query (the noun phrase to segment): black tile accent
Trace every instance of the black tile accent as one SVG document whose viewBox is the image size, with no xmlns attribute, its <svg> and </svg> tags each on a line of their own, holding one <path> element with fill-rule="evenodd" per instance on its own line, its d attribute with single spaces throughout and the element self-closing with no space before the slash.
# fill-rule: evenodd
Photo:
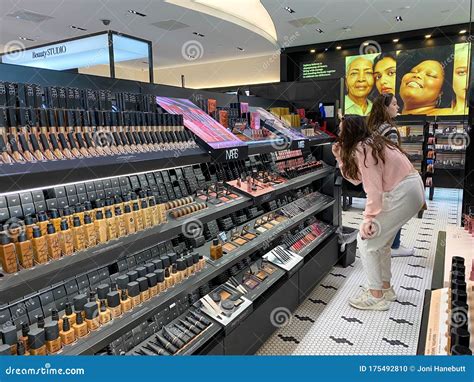
<svg viewBox="0 0 474 382">
<path fill-rule="evenodd" d="M 410 322 L 404 319 L 398 319 L 391 317 L 389 319 L 397 323 L 398 324 L 407 324 L 411 326 L 413 326 L 413 323 Z"/>
<path fill-rule="evenodd" d="M 405 274 L 403 275 L 410 278 L 421 279 L 422 279 L 424 278 L 417 275 Z"/>
<path fill-rule="evenodd" d="M 408 301 L 403 301 L 395 300 L 395 302 L 405 306 L 410 306 L 417 307 L 417 305 L 412 303 Z"/>
<path fill-rule="evenodd" d="M 363 324 L 363 322 L 356 318 L 350 317 L 341 316 L 341 318 L 348 322 L 353 322 L 361 324 Z"/>
<path fill-rule="evenodd" d="M 419 292 L 421 291 L 415 288 L 411 287 L 400 286 L 400 288 L 408 291 L 414 291 Z"/>
<path fill-rule="evenodd" d="M 348 277 L 344 275 L 339 273 L 334 273 L 330 272 L 331 275 L 335 277 L 339 277 L 346 278 Z"/>
<path fill-rule="evenodd" d="M 415 264 L 408 264 L 408 266 L 410 266 L 414 268 L 420 268 L 424 269 L 427 267 Z"/>
<path fill-rule="evenodd" d="M 402 342 L 398 340 L 390 340 L 384 337 L 382 340 L 388 343 L 393 346 L 402 346 L 406 348 L 410 347 L 409 346 Z"/>
<path fill-rule="evenodd" d="M 307 316 L 302 316 L 295 314 L 294 317 L 301 321 L 307 321 L 313 323 L 315 322 L 315 320 Z"/>
<path fill-rule="evenodd" d="M 330 289 L 337 290 L 339 289 L 331 285 L 320 284 L 320 286 L 326 289 Z"/>
<path fill-rule="evenodd" d="M 316 304 L 321 304 L 326 306 L 328 304 L 322 300 L 318 299 L 314 299 L 310 298 L 308 300 L 313 303 Z"/>
<path fill-rule="evenodd" d="M 333 336 L 328 337 L 339 344 L 347 344 L 351 346 L 355 345 L 354 344 L 345 338 L 337 338 Z"/>
<path fill-rule="evenodd" d="M 280 334 L 277 336 L 285 342 L 294 342 L 295 344 L 299 344 L 300 342 L 295 337 L 291 336 L 284 336 Z"/>
</svg>

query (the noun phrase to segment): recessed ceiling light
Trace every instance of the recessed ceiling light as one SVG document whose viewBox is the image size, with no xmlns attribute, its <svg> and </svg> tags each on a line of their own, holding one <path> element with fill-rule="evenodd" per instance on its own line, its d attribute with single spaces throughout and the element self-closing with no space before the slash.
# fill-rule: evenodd
<svg viewBox="0 0 474 382">
<path fill-rule="evenodd" d="M 17 37 L 21 40 L 26 41 L 34 41 L 36 40 L 27 37 L 21 36 Z"/>
<path fill-rule="evenodd" d="M 198 32 L 193 32 L 193 34 L 200 37 L 204 37 L 205 35 Z"/>
<path fill-rule="evenodd" d="M 343 48 L 340 46 L 336 46 L 336 50 L 340 50 Z"/>
<path fill-rule="evenodd" d="M 84 31 L 87 31 L 87 29 L 73 25 L 70 25 L 70 28 L 73 29 Z"/>
<path fill-rule="evenodd" d="M 401 8 L 402 9 L 409 9 L 412 7 L 409 5 L 407 5 Z"/>
<path fill-rule="evenodd" d="M 344 31 L 344 32 L 348 32 L 352 30 L 353 29 L 349 26 L 346 26 L 342 28 Z"/>
<path fill-rule="evenodd" d="M 460 31 L 459 30 L 459 34 L 464 34 L 468 31 L 464 29 Z"/>
<path fill-rule="evenodd" d="M 398 43 L 399 41 L 399 39 L 398 38 L 391 40 L 395 43 Z"/>
<path fill-rule="evenodd" d="M 244 51 L 245 49 L 241 47 L 237 47 L 238 50 L 240 51 Z"/>
<path fill-rule="evenodd" d="M 431 38 L 431 34 L 428 34 L 424 36 L 427 40 L 428 39 Z"/>
<path fill-rule="evenodd" d="M 310 52 L 310 53 L 314 53 L 317 51 L 315 49 L 311 49 Z"/>
<path fill-rule="evenodd" d="M 324 31 L 322 29 L 318 28 L 316 28 L 316 31 L 319 33 L 324 33 Z"/>
<path fill-rule="evenodd" d="M 363 45 L 363 46 L 367 46 L 370 44 L 368 42 L 364 42 Z"/>
<path fill-rule="evenodd" d="M 328 50 L 328 48 L 325 48 L 324 51 L 327 52 Z"/>
<path fill-rule="evenodd" d="M 128 10 L 129 13 L 143 17 L 146 17 L 146 15 L 135 10 L 129 9 L 131 10 Z"/>
<path fill-rule="evenodd" d="M 396 16 L 395 18 L 397 22 L 402 22 L 403 21 L 402 16 Z"/>
<path fill-rule="evenodd" d="M 287 6 L 284 8 L 287 12 L 291 13 L 295 13 L 295 11 L 291 8 Z"/>
<path fill-rule="evenodd" d="M 393 11 L 390 9 L 386 9 L 382 12 L 386 13 L 390 13 Z"/>
</svg>

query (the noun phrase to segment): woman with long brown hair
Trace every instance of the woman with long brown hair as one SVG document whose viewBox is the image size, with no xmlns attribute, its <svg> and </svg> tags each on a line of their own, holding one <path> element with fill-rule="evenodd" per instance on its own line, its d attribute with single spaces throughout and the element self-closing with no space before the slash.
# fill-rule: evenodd
<svg viewBox="0 0 474 382">
<path fill-rule="evenodd" d="M 370 131 L 383 136 L 391 140 L 395 144 L 400 148 L 401 142 L 400 136 L 394 118 L 398 115 L 399 107 L 396 97 L 390 93 L 386 93 L 380 95 L 375 98 L 371 112 L 368 118 L 367 124 Z M 401 245 L 401 228 L 397 233 L 391 247 L 392 256 L 409 256 L 414 254 L 414 248 L 407 248 Z"/>
<path fill-rule="evenodd" d="M 373 134 L 368 128 L 363 117 L 357 116 L 347 116 L 341 121 L 339 139 L 332 149 L 337 160 L 343 176 L 354 184 L 362 184 L 367 195 L 367 200 L 363 219 L 358 237 L 358 244 L 365 273 L 367 277 L 368 284 L 359 295 L 349 300 L 350 305 L 358 309 L 367 310 L 389 310 L 389 301 L 395 301 L 397 297 L 391 285 L 391 262 L 390 247 L 398 230 L 421 209 L 424 203 L 424 187 L 421 178 L 408 159 L 393 142 L 378 134 Z"/>
</svg>

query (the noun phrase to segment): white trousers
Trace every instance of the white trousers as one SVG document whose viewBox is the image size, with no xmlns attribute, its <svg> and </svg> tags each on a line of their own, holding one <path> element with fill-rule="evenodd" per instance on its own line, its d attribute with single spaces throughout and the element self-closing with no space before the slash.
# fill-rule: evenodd
<svg viewBox="0 0 474 382">
<path fill-rule="evenodd" d="M 384 282 L 391 282 L 391 245 L 398 230 L 414 216 L 419 212 L 425 201 L 425 190 L 420 174 L 410 174 L 405 178 L 391 191 L 383 194 L 382 212 L 373 220 L 377 231 L 373 238 L 364 240 L 358 234 L 358 245 L 363 266 L 368 282 L 369 289 L 381 290 Z"/>
</svg>

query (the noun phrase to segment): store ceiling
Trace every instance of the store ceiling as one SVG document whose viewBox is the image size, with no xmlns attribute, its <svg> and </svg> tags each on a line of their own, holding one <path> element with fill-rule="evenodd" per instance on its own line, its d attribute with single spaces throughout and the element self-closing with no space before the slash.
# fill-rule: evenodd
<svg viewBox="0 0 474 382">
<path fill-rule="evenodd" d="M 217 17 L 211 16 L 212 12 L 206 13 L 189 9 L 160 0 L 40 0 L 0 0 L 0 46 L 17 47 L 21 44 L 27 47 L 111 29 L 153 41 L 155 67 L 175 66 L 263 55 L 273 53 L 280 47 L 296 46 L 390 33 L 469 22 L 470 0 L 306 0 L 260 0 L 273 21 L 277 36 L 276 45 L 259 33 L 237 24 L 222 19 L 222 13 Z M 224 0 L 229 9 L 238 5 L 247 7 L 248 13 L 252 13 L 251 0 Z M 106 27 L 100 19 L 110 19 L 110 24 Z M 129 13 L 132 9 L 147 16 Z M 402 16 L 403 22 L 396 21 L 396 16 Z M 71 24 L 85 30 L 71 29 Z M 295 13 L 288 12 L 284 7 L 290 7 Z M 35 41 L 20 40 L 21 36 Z M 191 50 L 193 40 L 197 49 Z M 317 32 L 319 27 L 324 33 Z M 135 64 L 147 66 L 139 62 Z"/>
</svg>

